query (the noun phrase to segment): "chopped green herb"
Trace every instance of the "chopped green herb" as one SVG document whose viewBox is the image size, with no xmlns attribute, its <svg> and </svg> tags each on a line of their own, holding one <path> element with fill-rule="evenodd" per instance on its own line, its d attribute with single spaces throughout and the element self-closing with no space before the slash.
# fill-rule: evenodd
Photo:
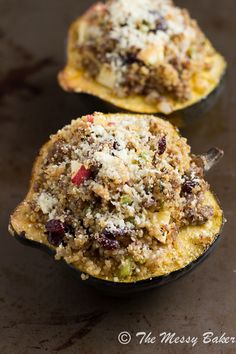
<svg viewBox="0 0 236 354">
<path fill-rule="evenodd" d="M 131 259 L 127 259 L 124 263 L 120 265 L 119 271 L 119 275 L 121 278 L 125 278 L 132 275 L 132 273 L 133 263 Z"/>
<path fill-rule="evenodd" d="M 128 217 L 126 220 L 131 223 L 134 224 L 135 222 L 135 217 Z"/>
<path fill-rule="evenodd" d="M 125 195 L 121 197 L 121 204 L 124 205 L 131 205 L 133 203 L 133 199 L 128 195 Z"/>
<path fill-rule="evenodd" d="M 91 207 L 88 205 L 84 207 L 84 213 L 87 214 L 90 210 L 91 212 Z"/>
<path fill-rule="evenodd" d="M 148 154 L 144 151 L 139 154 L 139 158 L 146 161 L 148 160 Z"/>
<path fill-rule="evenodd" d="M 187 52 L 188 56 L 191 58 L 193 58 L 196 53 L 196 49 L 194 47 L 190 47 Z"/>
</svg>

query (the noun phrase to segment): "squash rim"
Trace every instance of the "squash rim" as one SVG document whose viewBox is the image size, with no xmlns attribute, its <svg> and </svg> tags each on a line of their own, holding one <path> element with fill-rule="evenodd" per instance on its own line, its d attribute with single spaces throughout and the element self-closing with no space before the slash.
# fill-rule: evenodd
<svg viewBox="0 0 236 354">
<path fill-rule="evenodd" d="M 18 205 L 10 216 L 9 231 L 12 236 L 16 237 L 17 235 L 22 238 L 23 237 L 19 235 L 25 234 L 24 238 L 25 237 L 28 241 L 37 243 L 39 245 L 43 245 L 54 253 L 54 247 L 47 243 L 43 242 L 43 240 L 35 240 L 28 235 L 24 230 L 20 230 L 20 226 L 17 221 L 20 214 L 24 209 L 26 202 L 30 200 L 32 193 L 34 193 L 34 183 L 37 172 L 41 165 L 42 161 L 48 152 L 48 149 L 58 138 L 57 132 L 56 134 L 52 135 L 50 140 L 44 144 L 40 150 L 38 155 L 33 165 L 30 182 L 29 185 L 29 189 L 25 197 L 22 202 Z M 150 277 L 131 282 L 127 281 L 119 281 L 118 284 L 132 284 L 145 281 L 162 277 L 166 277 L 171 274 L 175 273 L 184 269 L 193 263 L 198 261 L 208 250 L 215 242 L 220 235 L 222 231 L 224 224 L 224 214 L 218 199 L 211 190 L 209 192 L 213 198 L 221 212 L 221 217 L 219 231 L 213 236 L 211 242 L 198 257 L 193 260 L 183 267 L 166 274 L 160 275 Z M 66 264 L 70 267 L 75 269 L 80 272 L 89 275 L 89 278 L 97 279 L 106 282 L 117 283 L 112 280 L 96 277 L 90 275 L 76 266 L 68 263 L 63 259 Z M 115 115 L 122 116 L 125 114 L 122 113 L 105 114 L 105 116 Z M 127 114 L 133 117 L 133 113 Z M 134 115 L 137 116 L 144 116 L 139 114 Z"/>
</svg>

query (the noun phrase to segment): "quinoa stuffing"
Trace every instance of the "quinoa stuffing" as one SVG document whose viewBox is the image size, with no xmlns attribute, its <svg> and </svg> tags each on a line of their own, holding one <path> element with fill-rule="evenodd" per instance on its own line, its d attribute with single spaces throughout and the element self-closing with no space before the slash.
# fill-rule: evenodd
<svg viewBox="0 0 236 354">
<path fill-rule="evenodd" d="M 99 3 L 93 6 L 77 23 L 75 41 L 73 45 L 73 51 L 77 53 L 75 66 L 85 71 L 86 75 L 108 88 L 118 97 L 123 98 L 135 95 L 143 96 L 147 103 L 157 105 L 162 112 L 169 113 L 173 110 L 173 101 L 183 103 L 191 100 L 194 88 L 203 93 L 209 85 L 208 81 L 198 77 L 200 72 L 209 73 L 213 68 L 215 51 L 195 21 L 190 16 L 187 10 L 178 7 L 170 0 L 135 0 L 131 1 L 121 0 L 111 0 L 104 3 Z M 193 80 L 195 80 L 195 86 L 193 89 Z"/>
<path fill-rule="evenodd" d="M 192 234 L 188 232 L 184 237 L 187 241 L 199 246 L 199 253 L 213 242 L 215 235 L 212 224 L 217 211 L 211 198 L 207 198 L 209 187 L 203 176 L 204 168 L 200 158 L 192 154 L 185 138 L 181 137 L 176 129 L 168 122 L 153 116 L 142 116 L 126 114 L 109 114 L 96 113 L 76 120 L 53 136 L 41 153 L 36 175 L 33 180 L 31 196 L 23 202 L 26 209 L 25 216 L 29 230 L 36 230 L 41 236 L 40 242 L 49 244 L 56 252 L 56 260 L 61 258 L 76 266 L 83 272 L 82 279 L 87 279 L 88 275 L 108 280 L 119 281 L 134 281 L 147 278 L 168 272 L 168 264 L 178 268 L 198 256 L 182 244 L 183 239 L 180 235 L 183 230 L 192 230 Z"/>
</svg>

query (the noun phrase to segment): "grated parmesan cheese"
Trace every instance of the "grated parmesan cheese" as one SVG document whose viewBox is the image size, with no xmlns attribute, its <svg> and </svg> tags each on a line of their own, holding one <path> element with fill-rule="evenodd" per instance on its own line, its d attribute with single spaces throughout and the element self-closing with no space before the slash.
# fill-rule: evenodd
<svg viewBox="0 0 236 354">
<path fill-rule="evenodd" d="M 44 214 L 49 214 L 52 210 L 53 208 L 57 203 L 58 202 L 57 199 L 51 196 L 47 193 L 46 192 L 42 192 L 38 198 L 38 204 Z"/>
</svg>

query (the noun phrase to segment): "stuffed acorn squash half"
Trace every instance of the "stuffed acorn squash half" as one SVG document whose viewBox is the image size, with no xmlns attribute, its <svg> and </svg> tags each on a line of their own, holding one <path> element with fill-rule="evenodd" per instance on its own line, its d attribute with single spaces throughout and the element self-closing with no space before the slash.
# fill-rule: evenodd
<svg viewBox="0 0 236 354">
<path fill-rule="evenodd" d="M 35 164 L 30 189 L 24 201 L 19 205 L 11 216 L 9 229 L 12 235 L 30 243 L 44 246 L 54 252 L 57 260 L 62 259 L 85 280 L 88 279 L 105 284 L 125 284 L 131 285 L 153 281 L 157 283 L 164 277 L 168 282 L 176 277 L 171 274 L 180 276 L 195 265 L 208 254 L 219 235 L 223 222 L 223 212 L 204 178 L 204 171 L 208 169 L 223 155 L 219 149 L 211 149 L 208 154 L 200 156 L 192 155 L 188 143 L 170 123 L 154 116 L 123 114 L 108 114 L 96 113 L 76 120 L 51 137 L 50 141 L 43 147 Z"/>
<path fill-rule="evenodd" d="M 116 106 L 126 110 L 142 113 L 160 113 L 169 114 L 175 111 L 191 106 L 205 98 L 218 86 L 225 71 L 226 65 L 224 58 L 216 51 L 200 29 L 196 22 L 190 18 L 188 12 L 175 6 L 172 1 L 166 0 L 111 0 L 104 3 L 98 3 L 90 9 L 73 23 L 69 31 L 68 50 L 68 62 L 65 68 L 59 75 L 59 83 L 67 91 L 87 93 L 98 97 Z"/>
</svg>

